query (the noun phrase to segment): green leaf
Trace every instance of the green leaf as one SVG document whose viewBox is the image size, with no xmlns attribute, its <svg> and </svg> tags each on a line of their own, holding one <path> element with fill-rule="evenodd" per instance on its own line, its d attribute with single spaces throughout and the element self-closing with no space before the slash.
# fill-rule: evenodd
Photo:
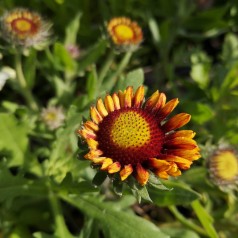
<svg viewBox="0 0 238 238">
<path fill-rule="evenodd" d="M 123 90 L 129 86 L 134 86 L 132 87 L 136 90 L 139 86 L 143 85 L 144 79 L 144 74 L 143 69 L 139 68 L 139 69 L 134 70 L 130 72 L 125 76 L 127 77 L 121 77 L 116 86 L 115 91 L 119 90 Z"/>
<path fill-rule="evenodd" d="M 139 203 L 141 202 L 141 198 L 142 199 L 146 201 L 152 202 L 152 201 L 149 194 L 146 186 L 141 187 L 140 189 L 136 190 L 134 190 L 136 196 Z"/>
<path fill-rule="evenodd" d="M 80 19 L 82 15 L 82 13 L 80 12 L 78 12 L 70 23 L 67 25 L 66 30 L 66 35 L 65 44 L 66 46 L 72 44 L 76 44 L 77 40 L 77 36 L 80 25 Z"/>
<path fill-rule="evenodd" d="M 98 83 L 98 79 L 95 65 L 93 65 L 91 70 L 87 79 L 86 86 L 86 88 L 88 95 L 90 101 L 95 100 L 96 96 L 97 98 Z"/>
<path fill-rule="evenodd" d="M 177 182 L 171 181 L 165 181 L 163 182 L 165 186 L 170 188 L 172 189 L 168 191 L 164 190 L 160 190 L 153 187 L 148 188 L 150 196 L 153 202 L 159 206 L 178 205 L 184 205 L 189 204 L 193 201 L 199 198 L 199 194 L 187 187 L 187 186 Z"/>
<path fill-rule="evenodd" d="M 25 157 L 27 153 L 28 143 L 28 136 L 27 136 L 29 129 L 27 123 L 18 122 L 14 115 L 6 113 L 0 113 L 0 134 L 2 139 L 0 141 L 0 150 L 3 150 L 9 152 L 11 156 L 10 157 L 11 159 L 7 161 L 9 167 L 10 166 L 15 166 L 22 165 L 24 160 L 26 159 Z"/>
<path fill-rule="evenodd" d="M 169 226 L 167 227 L 162 227 L 161 230 L 167 234 L 170 235 L 171 238 L 200 238 L 200 236 L 196 233 L 190 230 L 186 229 Z"/>
<path fill-rule="evenodd" d="M 55 143 L 52 146 L 51 151 L 51 155 L 48 161 L 45 161 L 46 171 L 45 171 L 48 176 L 55 176 L 55 179 L 59 182 L 61 182 L 69 171 L 71 172 L 76 171 L 80 171 L 80 162 L 76 158 L 76 153 L 78 149 L 77 144 L 77 137 L 75 133 L 74 133 L 78 128 L 81 121 L 81 114 L 75 112 L 67 118 L 67 124 L 65 128 L 61 128 L 57 131 Z"/>
<path fill-rule="evenodd" d="M 58 236 L 52 235 L 47 234 L 43 232 L 35 232 L 34 234 L 33 232 L 33 237 L 36 238 L 60 238 Z"/>
<path fill-rule="evenodd" d="M 54 47 L 53 54 L 56 62 L 58 62 L 61 67 L 62 70 L 67 71 L 72 71 L 74 70 L 76 66 L 74 61 L 67 50 L 64 45 L 58 42 L 57 41 L 54 45 Z"/>
<path fill-rule="evenodd" d="M 110 237 L 117 238 L 149 238 L 147 237 L 154 238 L 170 238 L 160 231 L 159 228 L 152 223 L 142 218 L 136 216 L 129 213 L 124 212 L 115 210 L 105 202 L 103 203 L 98 201 L 98 198 L 90 197 L 86 198 L 82 196 L 78 197 L 67 195 L 62 195 L 62 199 L 81 210 L 83 212 L 88 216 L 97 220 L 102 226 L 104 231 L 108 232 Z"/>
<path fill-rule="evenodd" d="M 232 68 L 230 70 L 225 77 L 220 89 L 220 94 L 226 96 L 224 95 L 229 94 L 231 90 L 238 86 L 238 71 L 237 66 L 238 68 L 238 63 L 234 64 Z"/>
<path fill-rule="evenodd" d="M 84 56 L 82 56 L 81 60 L 79 62 L 79 72 L 82 71 L 84 71 L 86 68 L 87 67 L 92 64 L 95 64 L 99 57 L 105 52 L 107 44 L 107 41 L 103 40 L 101 40 L 95 44 L 92 48 L 90 48 Z"/>
<path fill-rule="evenodd" d="M 207 232 L 209 236 L 209 237 L 213 238 L 217 238 L 219 237 L 214 227 L 213 226 L 213 219 L 204 208 L 200 203 L 199 200 L 197 200 L 192 203 L 192 206 L 195 212 L 204 228 Z"/>
<path fill-rule="evenodd" d="M 202 51 L 192 54 L 191 58 L 192 64 L 191 75 L 192 79 L 196 82 L 201 89 L 206 89 L 210 81 L 210 73 L 211 65 L 210 58 L 203 52 Z"/>
<path fill-rule="evenodd" d="M 44 184 L 40 181 L 34 182 L 26 179 L 19 176 L 14 176 L 10 173 L 8 169 L 1 165 L 0 170 L 0 202 L 8 201 L 20 196 L 37 196 L 37 197 L 41 196 L 45 197 L 47 194 L 47 190 Z"/>
<path fill-rule="evenodd" d="M 164 185 L 157 176 L 156 176 L 152 173 L 150 173 L 149 179 L 148 183 L 155 188 L 162 190 L 171 190 L 165 186 Z"/>
<path fill-rule="evenodd" d="M 197 102 L 190 102 L 192 101 L 184 103 L 184 108 L 186 108 L 187 113 L 191 114 L 192 116 L 192 120 L 201 125 L 210 120 L 214 117 L 215 114 L 214 113 L 212 109 L 209 105 L 203 103 Z"/>
<path fill-rule="evenodd" d="M 234 63 L 238 58 L 238 39 L 236 35 L 231 33 L 230 33 L 226 35 L 223 46 L 222 51 L 222 55 L 221 55 L 223 62 L 227 64 L 228 63 Z"/>
</svg>

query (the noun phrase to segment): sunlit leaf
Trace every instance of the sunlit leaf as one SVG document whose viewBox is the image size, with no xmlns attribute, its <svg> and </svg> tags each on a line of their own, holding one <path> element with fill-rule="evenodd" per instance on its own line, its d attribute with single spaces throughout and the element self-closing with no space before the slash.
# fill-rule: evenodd
<svg viewBox="0 0 238 238">
<path fill-rule="evenodd" d="M 114 210 L 113 208 L 106 203 L 99 202 L 97 198 L 89 197 L 85 198 L 81 196 L 77 197 L 68 195 L 62 195 L 62 198 L 67 202 L 76 207 L 82 211 L 87 215 L 97 220 L 101 225 L 110 235 L 110 237 L 117 238 L 125 238 L 125 236 L 128 238 L 170 238 L 160 231 L 159 228 L 152 223 L 146 220 L 128 213 Z"/>
</svg>

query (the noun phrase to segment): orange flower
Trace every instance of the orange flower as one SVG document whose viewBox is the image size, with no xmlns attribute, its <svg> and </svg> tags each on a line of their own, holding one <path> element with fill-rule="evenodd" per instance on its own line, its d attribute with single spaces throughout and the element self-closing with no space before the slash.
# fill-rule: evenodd
<svg viewBox="0 0 238 238">
<path fill-rule="evenodd" d="M 82 127 L 78 132 L 86 141 L 90 151 L 84 156 L 94 164 L 99 165 L 100 169 L 106 171 L 110 174 L 119 173 L 120 177 L 122 181 L 126 180 L 130 175 L 134 175 L 137 181 L 142 185 L 146 185 L 149 178 L 149 170 L 161 178 L 166 179 L 170 176 L 179 176 L 182 170 L 189 169 L 192 162 L 200 157 L 199 149 L 193 138 L 196 134 L 190 130 L 182 130 L 178 131 L 176 130 L 189 122 L 191 115 L 184 113 L 178 114 L 167 120 L 167 116 L 171 113 L 178 103 L 178 99 L 173 99 L 166 103 L 166 95 L 157 91 L 144 103 L 144 87 L 140 86 L 134 94 L 132 87 L 128 87 L 124 92 L 120 91 L 111 95 L 106 96 L 104 102 L 100 99 L 97 100 L 96 106 L 92 106 L 90 110 L 91 120 L 84 123 Z"/>
<path fill-rule="evenodd" d="M 238 159 L 237 152 L 234 150 L 230 148 L 221 148 L 223 149 L 219 149 L 214 153 L 210 156 L 209 161 L 210 175 L 214 183 L 220 187 L 223 191 L 227 191 L 234 188 L 237 188 L 238 178 Z"/>
<path fill-rule="evenodd" d="M 42 42 L 48 37 L 50 25 L 44 21 L 43 21 L 41 17 L 38 13 L 32 12 L 26 9 L 21 8 L 17 8 L 4 14 L 1 18 L 1 26 L 3 34 L 2 34 L 5 40 L 13 44 L 28 47 Z"/>
<path fill-rule="evenodd" d="M 141 29 L 137 22 L 131 21 L 131 19 L 124 17 L 118 17 L 120 18 L 115 18 L 111 19 L 109 23 L 107 25 L 107 29 L 110 36 L 113 42 L 116 46 L 130 47 L 137 48 L 138 45 L 142 42 L 143 38 L 143 34 Z"/>
</svg>

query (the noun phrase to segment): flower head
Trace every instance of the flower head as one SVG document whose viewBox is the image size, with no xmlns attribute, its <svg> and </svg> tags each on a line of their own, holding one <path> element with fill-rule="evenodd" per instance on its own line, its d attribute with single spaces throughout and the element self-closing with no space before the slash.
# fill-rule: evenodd
<svg viewBox="0 0 238 238">
<path fill-rule="evenodd" d="M 208 161 L 210 174 L 212 181 L 222 189 L 220 190 L 227 191 L 231 189 L 236 188 L 237 188 L 238 182 L 238 156 L 237 152 L 233 149 L 226 147 L 228 148 L 223 148 L 219 149 L 210 156 Z"/>
<path fill-rule="evenodd" d="M 107 30 L 114 44 L 119 47 L 128 49 L 129 48 L 136 49 L 143 39 L 143 35 L 142 30 L 139 25 L 135 21 L 131 21 L 131 19 L 124 17 L 118 17 L 120 18 L 115 18 L 111 19 L 109 23 L 107 25 Z"/>
<path fill-rule="evenodd" d="M 49 32 L 50 24 L 46 23 L 39 14 L 26 9 L 21 8 L 17 8 L 5 13 L 1 18 L 1 23 L 2 37 L 7 41 L 12 44 L 21 46 L 28 47 L 41 43 L 49 36 Z"/>
<path fill-rule="evenodd" d="M 65 116 L 62 108 L 60 107 L 49 106 L 48 108 L 43 108 L 41 114 L 41 118 L 43 122 L 47 125 L 50 130 L 52 130 L 56 129 L 62 125 L 65 119 Z"/>
<path fill-rule="evenodd" d="M 132 174 L 141 185 L 145 185 L 149 178 L 149 170 L 161 178 L 166 179 L 170 176 L 180 176 L 181 170 L 189 168 L 193 161 L 200 158 L 199 149 L 193 138 L 196 134 L 190 130 L 183 130 L 177 131 L 177 129 L 187 124 L 190 119 L 190 115 L 185 113 L 181 113 L 174 116 L 166 121 L 167 116 L 171 113 L 178 103 L 178 99 L 173 99 L 166 103 L 166 95 L 157 91 L 144 103 L 144 87 L 140 86 L 134 94 L 132 87 L 128 87 L 124 92 L 120 91 L 112 95 L 107 95 L 104 101 L 100 98 L 96 101 L 96 106 L 92 106 L 90 110 L 91 120 L 86 121 L 78 132 L 86 141 L 90 151 L 84 156 L 94 164 L 98 165 L 101 170 L 104 170 L 111 174 L 119 173 L 120 177 L 122 181 L 126 180 Z"/>
</svg>

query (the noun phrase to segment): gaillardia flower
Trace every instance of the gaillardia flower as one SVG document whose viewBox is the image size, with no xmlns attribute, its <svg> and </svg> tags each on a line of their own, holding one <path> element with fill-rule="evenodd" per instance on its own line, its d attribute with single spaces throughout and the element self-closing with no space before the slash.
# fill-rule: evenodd
<svg viewBox="0 0 238 238">
<path fill-rule="evenodd" d="M 192 130 L 185 130 L 175 131 L 179 128 L 188 123 L 190 119 L 190 115 L 185 113 L 181 113 L 174 116 L 166 121 L 167 116 L 171 113 L 178 103 L 178 99 L 173 99 L 166 103 L 166 95 L 157 91 L 144 103 L 144 87 L 140 86 L 133 94 L 133 87 L 128 87 L 124 92 L 120 91 L 111 95 L 106 95 L 104 102 L 101 98 L 97 100 L 96 106 L 92 106 L 90 110 L 91 120 L 86 121 L 78 132 L 86 141 L 90 150 L 84 157 L 89 160 L 94 164 L 99 166 L 101 170 L 107 171 L 110 175 L 118 172 L 122 181 L 126 180 L 132 174 L 141 185 L 145 185 L 149 178 L 149 170 L 161 178 L 166 179 L 170 176 L 179 176 L 181 173 L 181 169 L 188 169 L 193 161 L 200 158 L 199 149 L 196 143 L 192 138 L 196 135 Z"/>
<path fill-rule="evenodd" d="M 4 14 L 1 18 L 1 24 L 2 36 L 5 40 L 14 45 L 18 45 L 26 47 L 32 46 L 45 41 L 49 34 L 50 24 L 46 23 L 38 13 L 30 11 L 26 9 L 21 8 L 17 8 Z"/>
<path fill-rule="evenodd" d="M 142 31 L 140 27 L 135 21 L 131 21 L 131 19 L 124 17 L 118 17 L 120 18 L 115 18 L 111 19 L 109 23 L 107 25 L 107 30 L 112 40 L 112 41 L 116 46 L 129 48 L 137 48 L 137 46 L 141 43 L 143 39 L 143 35 Z"/>
<path fill-rule="evenodd" d="M 233 149 L 229 148 L 221 148 L 223 149 L 219 149 L 209 157 L 209 169 L 211 178 L 214 183 L 220 187 L 222 191 L 227 191 L 231 189 L 237 188 L 238 182 L 238 156 L 237 152 Z"/>
<path fill-rule="evenodd" d="M 41 116 L 42 121 L 46 124 L 49 129 L 52 130 L 59 128 L 64 123 L 65 117 L 63 110 L 61 107 L 49 106 L 50 107 L 44 108 L 42 109 Z"/>
</svg>

